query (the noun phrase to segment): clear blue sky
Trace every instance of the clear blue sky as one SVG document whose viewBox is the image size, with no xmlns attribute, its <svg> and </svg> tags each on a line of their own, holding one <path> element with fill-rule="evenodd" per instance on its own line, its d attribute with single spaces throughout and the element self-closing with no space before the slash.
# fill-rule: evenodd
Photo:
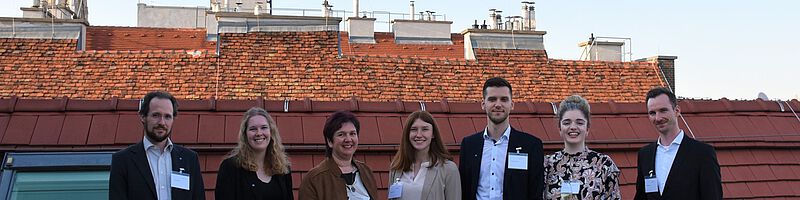
<svg viewBox="0 0 800 200">
<path fill-rule="evenodd" d="M 671 55 L 678 56 L 676 63 L 677 92 L 679 96 L 699 98 L 755 99 L 759 92 L 765 92 L 770 98 L 785 99 L 800 98 L 800 63 L 797 59 L 800 55 L 800 13 L 795 10 L 800 7 L 800 1 L 693 1 L 685 0 L 663 1 L 620 0 L 610 1 L 583 0 L 549 0 L 536 2 L 537 29 L 549 32 L 545 36 L 545 46 L 551 58 L 564 59 L 576 59 L 581 55 L 577 43 L 586 40 L 591 32 L 599 36 L 632 38 L 633 58 L 637 59 L 657 55 Z M 496 0 L 416 0 L 417 11 L 430 10 L 447 15 L 447 19 L 454 22 L 451 31 L 458 32 L 470 26 L 475 19 L 486 19 L 490 8 L 499 8 L 507 16 L 520 14 L 520 1 Z M 89 0 L 89 21 L 93 25 L 136 26 L 136 0 Z M 362 0 L 360 6 L 362 11 L 387 11 L 399 13 L 408 13 L 408 1 L 399 0 Z M 319 9 L 322 0 L 273 0 L 276 8 L 298 8 Z M 0 8 L 0 16 L 22 16 L 19 7 L 31 5 L 32 0 L 13 0 Z M 142 0 L 143 3 L 158 5 L 208 6 L 208 0 Z M 352 10 L 352 0 L 329 0 L 336 10 Z"/>
</svg>

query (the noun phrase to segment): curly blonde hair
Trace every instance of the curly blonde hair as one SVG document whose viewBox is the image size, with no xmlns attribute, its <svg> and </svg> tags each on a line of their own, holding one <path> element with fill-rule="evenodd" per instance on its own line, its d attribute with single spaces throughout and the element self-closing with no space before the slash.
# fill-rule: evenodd
<svg viewBox="0 0 800 200">
<path fill-rule="evenodd" d="M 268 145 L 263 163 L 264 171 L 266 175 L 285 174 L 289 174 L 290 163 L 284 149 L 275 121 L 263 108 L 254 107 L 246 111 L 242 119 L 239 134 L 239 139 L 236 147 L 229 153 L 228 157 L 236 157 L 237 163 L 243 168 L 252 171 L 257 171 L 255 152 L 248 142 L 247 134 L 247 130 L 249 119 L 255 116 L 264 116 L 267 120 L 270 132 L 270 142 Z"/>
</svg>

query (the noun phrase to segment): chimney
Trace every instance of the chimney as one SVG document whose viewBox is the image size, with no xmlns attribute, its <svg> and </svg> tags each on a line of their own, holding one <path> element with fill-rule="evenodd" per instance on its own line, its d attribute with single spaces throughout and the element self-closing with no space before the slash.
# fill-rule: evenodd
<svg viewBox="0 0 800 200">
<path fill-rule="evenodd" d="M 534 5 L 533 7 L 534 2 L 524 1 L 522 1 L 522 10 L 521 8 L 522 14 L 521 12 L 522 18 L 522 30 L 535 30 L 535 26 Z"/>
<path fill-rule="evenodd" d="M 415 10 L 414 1 L 410 1 L 410 10 L 409 14 L 410 16 L 410 20 L 415 20 Z"/>
<path fill-rule="evenodd" d="M 667 85 L 674 93 L 676 88 L 675 77 L 675 61 L 677 58 L 677 56 L 673 56 L 657 55 L 659 56 L 654 56 L 646 58 L 639 59 L 635 61 L 651 62 L 655 62 L 659 68 L 659 76 L 663 77 L 665 85 Z"/>
<path fill-rule="evenodd" d="M 578 46 L 583 48 L 580 60 L 601 61 L 624 61 L 624 55 L 623 48 L 625 45 L 625 41 L 631 38 L 603 37 L 595 38 L 592 33 L 588 41 L 579 43 Z"/>
</svg>

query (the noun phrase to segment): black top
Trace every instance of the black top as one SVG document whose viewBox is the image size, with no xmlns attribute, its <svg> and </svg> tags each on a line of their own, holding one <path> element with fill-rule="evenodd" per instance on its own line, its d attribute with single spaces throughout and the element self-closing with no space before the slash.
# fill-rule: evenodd
<svg viewBox="0 0 800 200">
<path fill-rule="evenodd" d="M 273 199 L 285 199 L 284 194 L 281 190 L 281 185 L 278 184 L 276 180 L 272 180 L 268 183 L 265 183 L 261 181 L 256 181 L 258 182 L 254 183 L 255 191 L 256 199 L 266 200 Z M 257 176 L 254 171 L 252 175 Z"/>
<path fill-rule="evenodd" d="M 247 170 L 238 165 L 235 157 L 225 159 L 221 164 L 218 171 L 215 193 L 216 199 L 245 200 L 257 200 L 268 199 L 289 200 L 293 200 L 291 171 L 289 174 L 279 174 L 273 175 L 269 183 L 262 182 L 257 176 L 255 172 Z"/>
</svg>

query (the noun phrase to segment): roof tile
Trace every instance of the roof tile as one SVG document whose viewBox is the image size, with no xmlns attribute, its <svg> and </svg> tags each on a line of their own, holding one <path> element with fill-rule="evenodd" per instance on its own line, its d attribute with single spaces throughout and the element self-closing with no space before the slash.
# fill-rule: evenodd
<svg viewBox="0 0 800 200">
<path fill-rule="evenodd" d="M 303 138 L 302 121 L 301 117 L 288 117 L 278 116 L 280 117 L 275 117 L 276 121 L 280 134 L 283 143 L 288 144 L 303 144 Z"/>
<path fill-rule="evenodd" d="M 403 128 L 402 123 L 399 117 L 377 117 L 376 120 L 381 142 L 383 144 L 397 144 L 401 141 Z M 368 134 L 376 134 L 374 133 L 365 133 Z"/>
<path fill-rule="evenodd" d="M 87 144 L 91 145 L 104 144 L 114 144 L 115 139 L 118 120 L 119 116 L 117 115 L 103 114 L 99 114 L 93 116 L 89 131 L 89 135 L 87 139 Z"/>
<path fill-rule="evenodd" d="M 239 140 L 239 134 L 241 123 L 243 116 L 241 115 L 227 115 L 225 116 L 225 120 L 224 141 L 227 143 L 237 143 Z"/>
<path fill-rule="evenodd" d="M 119 144 L 128 144 L 137 143 L 143 140 L 144 130 L 138 114 L 124 114 L 124 115 L 120 115 L 117 123 L 116 135 L 114 143 Z"/>
<path fill-rule="evenodd" d="M 325 140 L 323 134 L 323 130 L 326 119 L 325 117 L 303 117 L 303 144 L 325 144 Z"/>
<path fill-rule="evenodd" d="M 92 115 L 67 115 L 64 120 L 63 128 L 61 129 L 61 133 L 58 140 L 58 144 L 65 145 L 83 145 L 87 144 L 87 138 L 89 134 L 90 126 L 92 119 Z"/>
<path fill-rule="evenodd" d="M 198 128 L 197 143 L 225 143 L 225 115 L 199 115 Z"/>
<path fill-rule="evenodd" d="M 2 142 L 4 144 L 28 144 L 31 140 L 32 135 L 37 122 L 38 116 L 11 116 L 8 127 L 3 137 Z"/>
<path fill-rule="evenodd" d="M 199 120 L 199 116 L 195 114 L 181 114 L 180 117 L 176 117 L 173 123 L 172 128 L 172 134 L 170 138 L 177 143 L 188 143 L 192 144 L 198 142 L 198 129 L 199 125 L 198 120 Z"/>
</svg>

